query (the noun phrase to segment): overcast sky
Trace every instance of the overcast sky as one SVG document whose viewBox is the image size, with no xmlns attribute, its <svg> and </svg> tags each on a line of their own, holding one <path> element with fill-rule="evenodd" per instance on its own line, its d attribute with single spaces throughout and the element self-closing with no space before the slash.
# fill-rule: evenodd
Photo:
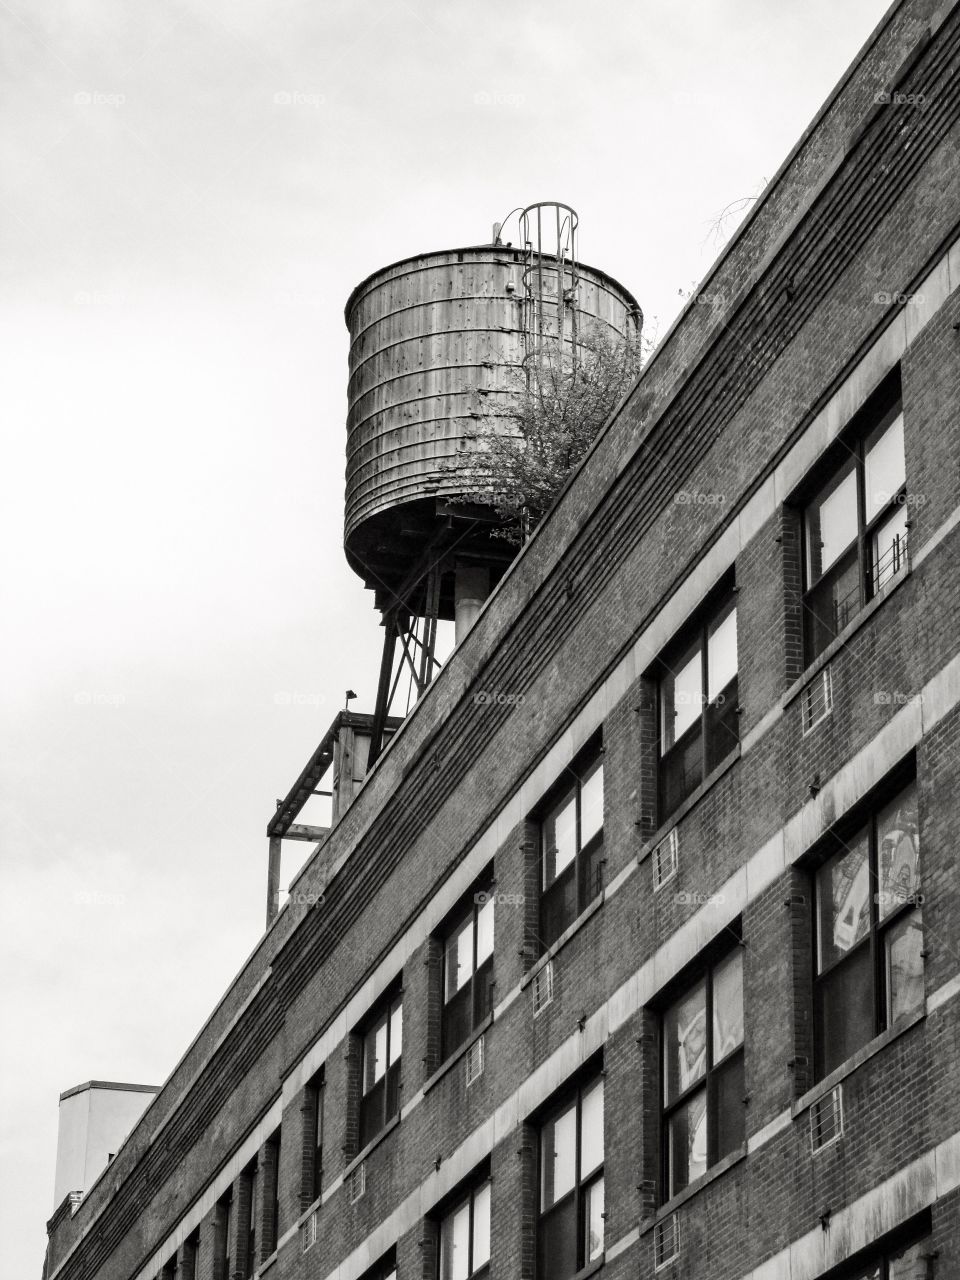
<svg viewBox="0 0 960 1280">
<path fill-rule="evenodd" d="M 594 0 L 590 3 L 443 0 L 1 0 L 4 113 L 2 148 L 2 419 L 6 434 L 2 508 L 3 664 L 3 1127 L 0 1169 L 5 1275 L 38 1279 L 53 1196 L 58 1092 L 90 1078 L 162 1083 L 263 930 L 267 821 L 352 687 L 372 710 L 381 635 L 370 597 L 345 565 L 341 549 L 347 335 L 341 311 L 351 287 L 377 267 L 416 252 L 480 243 L 514 205 L 559 198 L 580 211 L 580 256 L 624 282 L 662 334 L 719 249 L 709 226 L 726 204 L 760 191 L 884 12 L 885 0 Z"/>
</svg>

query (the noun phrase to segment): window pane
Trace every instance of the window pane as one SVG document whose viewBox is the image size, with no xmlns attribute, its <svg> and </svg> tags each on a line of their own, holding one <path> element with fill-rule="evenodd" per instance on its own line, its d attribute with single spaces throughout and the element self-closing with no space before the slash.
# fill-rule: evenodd
<svg viewBox="0 0 960 1280">
<path fill-rule="evenodd" d="M 466 1201 L 445 1217 L 441 1224 L 441 1280 L 466 1280 L 469 1276 L 469 1201 Z"/>
<path fill-rule="evenodd" d="M 920 909 L 915 909 L 890 928 L 885 937 L 886 972 L 887 976 L 887 1026 L 895 1027 L 922 1009 L 924 1000 L 924 974 L 922 922 Z"/>
<path fill-rule="evenodd" d="M 856 547 L 833 567 L 829 573 L 804 598 L 805 657 L 808 663 L 817 657 L 848 624 L 860 609 L 862 598 L 859 564 Z"/>
<path fill-rule="evenodd" d="M 706 712 L 706 745 L 707 753 L 704 773 L 708 774 L 729 755 L 739 742 L 739 717 L 737 713 L 738 699 L 738 683 L 736 675 L 718 696 L 718 699 L 709 705 Z"/>
<path fill-rule="evenodd" d="M 384 1107 L 387 1086 L 385 1077 L 380 1079 L 364 1097 L 362 1101 L 360 1115 L 360 1147 L 365 1147 L 383 1128 L 385 1121 Z"/>
<path fill-rule="evenodd" d="M 574 867 L 568 867 L 560 878 L 554 882 L 545 892 L 541 900 L 540 919 L 541 944 L 544 949 L 552 944 L 574 920 L 577 915 L 577 881 Z"/>
<path fill-rule="evenodd" d="M 742 1145 L 745 1141 L 744 1072 L 744 1058 L 741 1052 L 718 1069 L 714 1078 L 714 1094 L 716 1145 L 715 1159 L 719 1161 Z"/>
<path fill-rule="evenodd" d="M 587 854 L 582 854 L 580 867 L 581 875 L 581 887 L 580 908 L 584 908 L 598 896 L 603 888 L 604 847 L 602 841 L 597 841 Z"/>
<path fill-rule="evenodd" d="M 491 892 L 477 914 L 477 956 L 476 963 L 478 968 L 493 954 L 494 946 L 494 897 Z"/>
<path fill-rule="evenodd" d="M 739 948 L 715 968 L 713 976 L 713 1063 L 719 1062 L 743 1042 L 742 952 Z"/>
<path fill-rule="evenodd" d="M 707 1157 L 706 1090 L 702 1089 L 678 1109 L 669 1119 L 669 1195 L 673 1196 L 706 1171 Z"/>
<path fill-rule="evenodd" d="M 580 842 L 582 847 L 603 828 L 603 773 L 601 761 L 597 761 L 582 781 L 581 790 L 581 833 Z"/>
<path fill-rule="evenodd" d="M 398 1002 L 392 1009 L 390 1017 L 390 1028 L 389 1061 L 390 1065 L 395 1064 L 400 1058 L 402 1050 L 402 1003 Z"/>
<path fill-rule="evenodd" d="M 490 1220 L 491 1186 L 487 1181 L 474 1195 L 473 1243 L 472 1270 L 476 1271 L 490 1260 Z"/>
<path fill-rule="evenodd" d="M 697 642 L 672 665 L 669 673 L 661 682 L 661 753 L 665 753 L 700 718 L 703 703 L 701 643 Z"/>
<path fill-rule="evenodd" d="M 382 1078 L 386 1070 L 386 1041 L 387 1031 L 386 1022 L 384 1019 L 370 1029 L 364 1037 L 363 1060 L 363 1089 L 366 1094 L 378 1080 Z"/>
<path fill-rule="evenodd" d="M 565 1112 L 545 1124 L 541 1132 L 541 1167 L 542 1173 L 541 1210 L 547 1209 L 574 1187 L 576 1172 L 576 1104 L 572 1103 Z"/>
<path fill-rule="evenodd" d="M 660 799 L 660 821 L 664 821 L 696 788 L 703 781 L 703 747 L 702 734 L 689 733 L 683 741 L 662 758 L 659 773 Z"/>
<path fill-rule="evenodd" d="M 446 941 L 444 961 L 444 997 L 447 1002 L 464 986 L 468 983 L 472 973 L 473 961 L 473 913 L 462 923 Z"/>
<path fill-rule="evenodd" d="M 850 844 L 850 848 L 831 858 L 817 873 L 818 959 L 820 973 L 868 935 L 870 922 L 870 888 L 867 833 L 865 829 Z"/>
<path fill-rule="evenodd" d="M 879 880 L 878 899 L 879 917 L 881 921 L 894 910 L 911 901 L 917 902 L 920 889 L 919 866 L 919 830 L 916 785 L 912 784 L 878 815 L 877 828 L 879 856 L 878 865 Z"/>
<path fill-rule="evenodd" d="M 929 1280 L 930 1272 L 927 1261 L 931 1248 L 929 1239 L 925 1241 L 918 1241 L 891 1255 L 888 1261 L 888 1280 Z"/>
<path fill-rule="evenodd" d="M 906 567 L 906 554 L 908 535 L 907 526 L 907 508 L 901 505 L 895 508 L 893 515 L 882 523 L 872 536 L 870 550 L 871 580 L 871 594 L 877 594 Z"/>
<path fill-rule="evenodd" d="M 451 1000 L 446 1003 L 443 1012 L 443 1021 L 442 1050 L 444 1059 L 462 1045 L 468 1038 L 473 1028 L 472 1020 L 473 992 L 469 988 L 463 989 Z"/>
<path fill-rule="evenodd" d="M 893 421 L 886 425 L 881 424 L 865 441 L 865 515 L 868 522 L 894 497 L 899 493 L 905 481 L 903 414 L 897 410 Z"/>
<path fill-rule="evenodd" d="M 827 1075 L 876 1035 L 871 953 L 869 946 L 864 946 L 817 981 L 815 996 L 816 1031 L 820 1076 Z"/>
<path fill-rule="evenodd" d="M 577 1246 L 578 1228 L 575 1197 L 570 1197 L 565 1203 L 541 1219 L 538 1240 L 538 1250 L 537 1255 L 539 1280 L 570 1280 L 579 1269 Z"/>
<path fill-rule="evenodd" d="M 708 700 L 713 701 L 736 675 L 738 670 L 736 608 L 730 604 L 725 613 L 708 628 L 708 645 L 707 662 L 708 684 Z"/>
<path fill-rule="evenodd" d="M 597 1081 L 583 1094 L 581 1108 L 581 1163 L 580 1178 L 584 1179 L 604 1162 L 604 1106 L 603 1083 L 602 1078 Z"/>
<path fill-rule="evenodd" d="M 804 523 L 805 530 L 807 583 L 810 587 L 835 563 L 850 544 L 856 539 L 858 530 L 858 509 L 855 459 L 851 457 L 806 509 Z"/>
<path fill-rule="evenodd" d="M 693 991 L 670 1008 L 664 1018 L 665 1084 L 665 1099 L 667 1104 L 703 1076 L 706 1068 L 706 1024 L 705 983 L 701 981 Z"/>
<path fill-rule="evenodd" d="M 483 1020 L 491 1013 L 493 1005 L 493 967 L 492 960 L 488 959 L 477 971 L 474 978 L 473 1001 L 473 1026 L 478 1027 Z"/>
<path fill-rule="evenodd" d="M 543 865 L 543 888 L 548 887 L 553 881 L 576 857 L 576 793 L 572 790 L 548 815 L 543 825 L 544 858 Z"/>
<path fill-rule="evenodd" d="M 584 1265 L 598 1258 L 604 1249 L 604 1181 L 602 1176 L 584 1191 L 584 1236 L 586 1257 L 582 1260 Z"/>
</svg>

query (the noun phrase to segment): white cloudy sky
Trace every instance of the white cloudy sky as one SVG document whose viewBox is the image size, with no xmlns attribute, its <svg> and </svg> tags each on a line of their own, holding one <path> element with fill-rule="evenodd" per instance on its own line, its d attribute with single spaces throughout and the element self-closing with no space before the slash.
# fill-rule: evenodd
<svg viewBox="0 0 960 1280">
<path fill-rule="evenodd" d="M 886 0 L 592 0 L 492 0 L 483 6 L 460 0 L 0 0 L 4 95 L 0 345 L 6 464 L 2 477 L 3 701 L 3 1122 L 0 1196 L 7 1275 L 38 1276 L 52 1201 L 58 1092 L 89 1078 L 161 1082 L 257 939 L 263 920 L 267 820 L 352 686 L 370 710 L 379 660 L 377 616 L 340 553 L 346 341 L 341 309 L 351 287 L 377 266 L 418 251 L 483 242 L 511 207 L 560 198 L 580 210 L 582 257 L 622 280 L 665 332 L 687 290 L 716 256 L 710 220 L 769 178 L 884 11 Z"/>
</svg>

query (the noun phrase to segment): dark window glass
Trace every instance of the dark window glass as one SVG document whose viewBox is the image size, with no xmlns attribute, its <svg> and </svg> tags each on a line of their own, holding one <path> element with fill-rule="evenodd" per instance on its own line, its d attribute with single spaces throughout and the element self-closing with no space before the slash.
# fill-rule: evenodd
<svg viewBox="0 0 960 1280">
<path fill-rule="evenodd" d="M 492 1005 L 493 956 L 494 950 L 494 894 L 482 890 L 476 894 L 467 911 L 459 917 L 444 939 L 443 968 L 443 988 L 442 1049 L 444 1059 L 455 1051 L 489 1015 Z"/>
<path fill-rule="evenodd" d="M 555 794 L 541 822 L 541 880 L 540 939 L 542 950 L 550 946 L 603 889 L 603 775 L 602 758 L 594 751 L 588 758 L 570 769 L 570 782 Z"/>
<path fill-rule="evenodd" d="M 360 1280 L 397 1280 L 397 1272 L 395 1252 L 393 1249 L 373 1267 L 363 1274 Z"/>
<path fill-rule="evenodd" d="M 745 1140 L 743 1038 L 742 950 L 738 948 L 706 971 L 686 992 L 669 1006 L 662 1018 L 664 1176 L 665 1200 L 677 1194 L 709 1168 L 742 1145 Z"/>
<path fill-rule="evenodd" d="M 270 1163 L 271 1177 L 270 1199 L 272 1206 L 271 1220 L 269 1224 L 270 1229 L 265 1241 L 265 1256 L 268 1256 L 277 1250 L 280 1231 L 280 1169 L 281 1147 L 281 1130 L 278 1128 L 271 1140 L 273 1151 L 272 1159 Z"/>
<path fill-rule="evenodd" d="M 231 1255 L 232 1217 L 233 1211 L 232 1194 L 228 1194 L 219 1203 L 219 1210 L 217 1237 L 217 1273 L 214 1280 L 229 1280 L 232 1262 Z"/>
<path fill-rule="evenodd" d="M 304 1186 L 311 1202 L 321 1196 L 323 1171 L 324 1086 L 325 1073 L 323 1066 L 307 1084 L 306 1108 L 310 1130 L 308 1139 L 304 1173 Z"/>
<path fill-rule="evenodd" d="M 604 1131 L 603 1080 L 601 1076 L 583 1086 L 545 1120 L 540 1131 L 538 1252 L 538 1280 L 568 1280 L 582 1267 L 600 1257 L 604 1250 L 603 1187 Z"/>
<path fill-rule="evenodd" d="M 367 1145 L 399 1111 L 400 1064 L 402 1047 L 402 997 L 397 995 L 384 1004 L 362 1037 L 362 1092 L 360 1122 L 360 1148 Z"/>
<path fill-rule="evenodd" d="M 847 446 L 843 462 L 804 510 L 804 625 L 806 662 L 811 662 L 830 644 L 870 598 L 882 591 L 906 566 L 907 518 L 902 407 L 899 398 L 882 413 L 869 432 Z"/>
<path fill-rule="evenodd" d="M 661 661 L 662 674 L 659 681 L 660 751 L 659 783 L 660 820 L 664 822 L 739 743 L 738 692 L 737 615 L 733 598 L 729 597 L 707 613 L 690 634 Z"/>
<path fill-rule="evenodd" d="M 923 943 L 919 870 L 919 830 L 916 786 L 913 782 L 871 813 L 861 829 L 844 841 L 834 837 L 835 848 L 815 875 L 816 976 L 814 1005 L 818 1076 L 825 1076 L 883 1030 L 911 1019 L 924 1001 Z"/>
<path fill-rule="evenodd" d="M 258 1203 L 260 1188 L 260 1175 L 258 1166 L 254 1165 L 247 1175 L 249 1186 L 249 1222 L 244 1273 L 246 1280 L 250 1280 L 258 1264 L 257 1251 L 257 1233 Z"/>
</svg>

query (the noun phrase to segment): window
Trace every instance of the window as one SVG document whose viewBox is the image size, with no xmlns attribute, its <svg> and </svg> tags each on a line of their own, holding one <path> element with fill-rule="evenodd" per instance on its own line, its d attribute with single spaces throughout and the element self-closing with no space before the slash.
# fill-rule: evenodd
<svg viewBox="0 0 960 1280">
<path fill-rule="evenodd" d="M 303 1187 L 307 1205 L 320 1197 L 322 1188 L 323 1158 L 323 1124 L 325 1068 L 321 1067 L 307 1084 L 304 1102 L 304 1121 L 306 1129 L 306 1138 L 304 1150 Z"/>
<path fill-rule="evenodd" d="M 489 1275 L 490 1248 L 490 1219 L 491 1185 L 488 1178 L 458 1200 L 450 1210 L 441 1218 L 439 1236 L 439 1280 L 471 1280 Z"/>
<path fill-rule="evenodd" d="M 442 1054 L 444 1060 L 469 1038 L 473 1031 L 483 1023 L 491 1011 L 494 938 L 494 894 L 488 890 L 475 893 L 469 906 L 456 917 L 456 921 L 445 935 L 443 946 L 443 987 Z"/>
<path fill-rule="evenodd" d="M 271 1181 L 270 1190 L 271 1214 L 268 1223 L 265 1223 L 265 1256 L 269 1256 L 277 1250 L 280 1233 L 280 1168 L 281 1146 L 281 1131 L 279 1127 L 269 1141 L 272 1152 L 268 1166 Z"/>
<path fill-rule="evenodd" d="M 878 806 L 848 840 L 830 838 L 828 856 L 815 874 L 816 973 L 814 1002 L 817 1078 L 827 1075 L 883 1030 L 902 1024 L 924 1006 L 924 975 L 919 862 L 919 832 L 916 784 L 912 782 L 886 803 Z"/>
<path fill-rule="evenodd" d="M 399 1111 L 400 1062 L 402 1047 L 402 995 L 398 993 L 383 1003 L 380 1010 L 362 1036 L 361 1074 L 360 1147 L 365 1147 Z"/>
<path fill-rule="evenodd" d="M 804 645 L 806 662 L 814 661 L 867 602 L 879 593 L 906 567 L 907 529 L 903 415 L 899 392 L 891 404 L 889 391 L 883 399 L 868 406 L 865 412 L 872 427 L 844 448 L 844 460 L 803 511 L 804 571 Z"/>
<path fill-rule="evenodd" d="M 604 1133 L 603 1078 L 599 1077 L 584 1085 L 543 1123 L 540 1132 L 539 1179 L 540 1194 L 537 1251 L 539 1280 L 567 1280 L 581 1268 L 600 1257 L 604 1248 Z"/>
<path fill-rule="evenodd" d="M 541 823 L 541 883 L 540 936 L 543 950 L 550 946 L 602 890 L 603 820 L 603 769 L 599 748 L 593 748 L 579 763 L 569 769 L 569 778 L 550 800 Z"/>
<path fill-rule="evenodd" d="M 256 1254 L 257 1239 L 258 1198 L 260 1189 L 260 1174 L 258 1165 L 254 1163 L 248 1170 L 246 1174 L 249 1192 L 249 1219 L 246 1246 L 246 1253 L 244 1271 L 245 1280 L 250 1280 L 256 1269 L 259 1261 Z"/>
<path fill-rule="evenodd" d="M 360 1280 L 397 1280 L 396 1251 L 392 1250 L 373 1267 L 363 1274 Z"/>
<path fill-rule="evenodd" d="M 742 954 L 740 947 L 706 969 L 696 982 L 664 1012 L 662 1023 L 663 1065 L 663 1147 L 665 1199 L 670 1199 L 745 1141 L 743 1038 Z"/>
<path fill-rule="evenodd" d="M 719 603 L 704 614 L 661 659 L 659 684 L 660 750 L 659 779 L 659 821 L 665 821 L 719 763 L 739 744 L 737 616 L 733 594 L 728 591 Z"/>
<path fill-rule="evenodd" d="M 216 1236 L 216 1263 L 214 1280 L 229 1280 L 231 1273 L 231 1242 L 233 1223 L 233 1200 L 231 1191 L 221 1199 L 218 1205 L 218 1212 Z"/>
</svg>

